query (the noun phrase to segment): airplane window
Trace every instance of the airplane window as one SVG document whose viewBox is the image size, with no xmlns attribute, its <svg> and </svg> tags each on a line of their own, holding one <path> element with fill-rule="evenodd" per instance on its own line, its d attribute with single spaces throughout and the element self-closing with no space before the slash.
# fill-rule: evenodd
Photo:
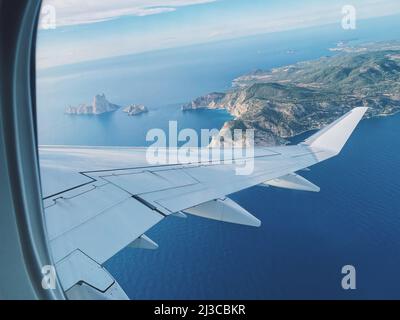
<svg viewBox="0 0 400 320">
<path fill-rule="evenodd" d="M 315 1 L 175 0 L 43 0 L 38 29 L 36 58 L 37 90 L 37 119 L 43 202 L 47 233 L 54 266 L 46 266 L 47 288 L 60 284 L 70 299 L 219 299 L 320 298 L 345 298 L 336 279 L 336 271 L 350 261 L 364 267 L 373 258 L 359 248 L 368 243 L 378 258 L 388 262 L 399 240 L 392 221 L 398 221 L 393 210 L 400 203 L 392 198 L 379 163 L 384 163 L 396 173 L 394 159 L 399 159 L 383 141 L 393 141 L 399 117 L 377 117 L 396 114 L 400 107 L 400 73 L 399 4 L 393 0 L 338 2 Z M 380 232 L 385 233 L 385 243 L 391 250 L 380 250 Z M 397 274 L 395 266 L 385 266 L 387 276 Z M 370 143 L 374 144 L 373 160 L 369 158 Z M 377 211 L 384 211 L 385 221 L 378 219 Z M 378 170 L 371 184 L 371 168 Z M 370 119 L 356 127 L 365 114 Z M 370 275 L 373 267 L 362 270 Z M 395 297 L 394 290 L 384 297 Z M 379 293 L 380 283 L 373 283 Z"/>
</svg>

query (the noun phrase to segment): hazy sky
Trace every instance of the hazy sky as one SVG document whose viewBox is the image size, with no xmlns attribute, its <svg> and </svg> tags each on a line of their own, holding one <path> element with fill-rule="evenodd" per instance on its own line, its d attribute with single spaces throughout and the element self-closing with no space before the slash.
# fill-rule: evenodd
<svg viewBox="0 0 400 320">
<path fill-rule="evenodd" d="M 97 59 L 207 42 L 259 34 L 334 23 L 340 25 L 342 17 L 342 6 L 351 4 L 356 7 L 358 19 L 363 19 L 400 13 L 400 0 L 336 0 L 332 1 L 320 0 L 44 0 L 44 4 L 55 7 L 57 28 L 49 30 L 40 29 L 38 41 L 38 67 L 42 68 Z"/>
</svg>

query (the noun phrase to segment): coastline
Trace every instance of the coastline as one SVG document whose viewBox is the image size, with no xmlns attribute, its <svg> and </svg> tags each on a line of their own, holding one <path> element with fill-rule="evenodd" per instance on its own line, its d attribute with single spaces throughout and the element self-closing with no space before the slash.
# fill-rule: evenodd
<svg viewBox="0 0 400 320">
<path fill-rule="evenodd" d="M 201 96 L 182 106 L 183 111 L 206 109 L 210 110 L 225 109 L 234 119 L 225 123 L 220 130 L 221 135 L 230 130 L 239 129 L 255 129 L 255 145 L 280 145 L 285 144 L 287 140 L 307 132 L 319 129 L 341 115 L 356 107 L 364 106 L 369 108 L 366 118 L 390 116 L 400 112 L 400 49 L 398 41 L 389 41 L 351 47 L 348 53 L 341 54 L 330 57 L 323 57 L 313 60 L 305 60 L 292 64 L 245 74 L 233 79 L 231 88 L 223 92 L 214 92 Z"/>
</svg>

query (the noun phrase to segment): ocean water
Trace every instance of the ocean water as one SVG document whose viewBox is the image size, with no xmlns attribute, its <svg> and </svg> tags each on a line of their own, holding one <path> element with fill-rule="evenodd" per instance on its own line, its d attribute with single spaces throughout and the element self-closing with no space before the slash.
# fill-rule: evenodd
<svg viewBox="0 0 400 320">
<path fill-rule="evenodd" d="M 257 229 L 215 222 L 194 217 L 186 219 L 168 218 L 146 234 L 161 245 L 158 251 L 123 250 L 107 262 L 106 266 L 132 299 L 276 299 L 337 298 L 344 299 L 367 298 L 400 298 L 400 249 L 400 151 L 399 133 L 400 115 L 363 121 L 339 157 L 318 165 L 302 175 L 321 187 L 322 191 L 317 194 L 257 187 L 232 195 L 233 199 L 263 221 L 262 227 Z M 223 111 L 180 112 L 180 105 L 198 96 L 212 91 L 227 90 L 235 77 L 256 69 L 265 69 L 334 54 L 329 49 L 340 41 L 365 42 L 399 39 L 400 17 L 388 17 L 359 22 L 357 31 L 344 32 L 339 26 L 328 26 L 253 37 L 66 66 L 39 71 L 37 80 L 39 139 L 40 144 L 127 146 L 147 145 L 145 135 L 150 128 L 167 129 L 169 120 L 177 120 L 180 128 L 208 129 L 221 127 L 230 116 Z M 90 101 L 95 94 L 104 93 L 115 104 L 144 103 L 151 111 L 138 117 L 129 117 L 121 111 L 101 116 L 70 116 L 63 113 L 65 106 Z M 341 287 L 341 267 L 348 264 L 355 265 L 357 272 L 357 291 L 344 291 Z"/>
<path fill-rule="evenodd" d="M 220 128 L 229 116 L 220 112 L 212 116 L 207 110 L 196 115 L 179 113 L 181 105 L 209 92 L 228 90 L 231 86 L 232 80 L 241 75 L 257 69 L 266 69 L 335 54 L 328 50 L 336 45 L 339 41 L 365 42 L 398 39 L 399 16 L 359 21 L 357 30 L 344 31 L 339 24 L 272 34 L 254 36 L 240 39 L 160 51 L 64 66 L 37 71 L 37 92 L 39 143 L 44 144 L 114 146 L 146 146 L 145 136 L 149 128 L 168 128 L 168 120 L 177 120 L 180 127 L 207 128 Z M 139 117 L 125 117 L 122 111 L 98 117 L 94 116 L 78 117 L 64 115 L 65 108 L 69 105 L 77 105 L 81 103 L 90 103 L 96 93 L 104 93 L 111 102 L 124 106 L 134 103 L 144 104 L 153 112 Z"/>
</svg>

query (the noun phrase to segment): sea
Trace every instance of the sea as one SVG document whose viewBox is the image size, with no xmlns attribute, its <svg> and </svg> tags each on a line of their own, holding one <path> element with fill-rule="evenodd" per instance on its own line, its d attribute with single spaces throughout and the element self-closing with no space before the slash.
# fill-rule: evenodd
<svg viewBox="0 0 400 320">
<path fill-rule="evenodd" d="M 104 264 L 131 299 L 400 299 L 400 138 L 400 114 L 392 116 L 364 120 L 339 156 L 301 173 L 306 178 L 321 187 L 321 193 L 310 193 L 257 186 L 229 196 L 262 221 L 260 229 L 221 223 L 191 216 L 186 219 L 172 217 L 165 219 L 146 234 L 160 245 L 157 251 L 125 249 Z M 222 110 L 181 111 L 181 105 L 209 92 L 228 90 L 236 77 L 258 69 L 267 69 L 338 54 L 329 50 L 341 41 L 353 44 L 379 41 L 400 40 L 400 16 L 393 16 L 359 21 L 356 30 L 342 30 L 340 24 L 275 33 L 88 62 L 37 71 L 37 114 L 39 143 L 43 145 L 134 146 L 150 145 L 145 136 L 150 129 L 157 128 L 167 130 L 169 120 L 178 121 L 178 128 L 208 129 L 219 128 L 232 117 Z M 63 114 L 65 107 L 91 101 L 97 93 L 105 93 L 110 102 L 124 106 L 134 103 L 146 104 L 151 112 L 135 117 L 128 117 L 122 110 L 99 116 L 76 116 Z M 356 290 L 342 289 L 342 267 L 350 264 L 356 269 Z M 293 142 L 300 141 L 310 133 L 294 138 Z"/>
</svg>

